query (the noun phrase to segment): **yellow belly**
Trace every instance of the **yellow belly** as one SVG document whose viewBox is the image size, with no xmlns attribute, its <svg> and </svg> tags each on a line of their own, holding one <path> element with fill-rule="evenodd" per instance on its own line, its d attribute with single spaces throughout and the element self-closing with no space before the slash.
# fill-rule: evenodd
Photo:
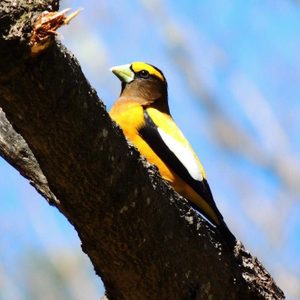
<svg viewBox="0 0 300 300">
<path fill-rule="evenodd" d="M 134 145 L 145 158 L 151 163 L 157 166 L 162 177 L 166 180 L 170 182 L 171 184 L 178 180 L 178 176 L 171 171 L 166 165 L 156 154 L 147 143 L 147 142 L 143 140 L 139 134 L 139 130 L 144 124 L 144 116 L 142 107 L 134 103 L 130 104 L 126 103 L 126 108 L 125 110 L 122 104 L 114 106 L 110 112 L 111 117 L 122 129 L 124 134 Z"/>
</svg>

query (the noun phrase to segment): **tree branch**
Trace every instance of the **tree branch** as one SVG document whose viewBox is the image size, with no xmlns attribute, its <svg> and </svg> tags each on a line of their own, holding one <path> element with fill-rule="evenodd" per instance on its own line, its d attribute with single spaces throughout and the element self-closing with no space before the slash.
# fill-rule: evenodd
<svg viewBox="0 0 300 300">
<path fill-rule="evenodd" d="M 110 119 L 102 103 L 83 75 L 76 59 L 61 45 L 54 41 L 36 57 L 32 57 L 29 43 L 34 21 L 44 10 L 57 10 L 57 1 L 18 1 L 16 6 L 7 0 L 0 3 L 0 105 L 5 113 L 0 112 L 0 154 L 33 183 L 39 192 L 62 212 L 74 226 L 82 242 L 82 249 L 90 257 L 96 272 L 103 279 L 109 299 L 207 299 L 211 297 L 218 299 L 283 299 L 284 295 L 260 263 L 247 252 L 239 242 L 234 253 L 226 251 L 222 244 L 221 236 L 188 206 L 187 201 L 174 192 L 159 176 L 156 169 L 140 158 L 139 153 L 127 143 L 121 131 Z"/>
</svg>

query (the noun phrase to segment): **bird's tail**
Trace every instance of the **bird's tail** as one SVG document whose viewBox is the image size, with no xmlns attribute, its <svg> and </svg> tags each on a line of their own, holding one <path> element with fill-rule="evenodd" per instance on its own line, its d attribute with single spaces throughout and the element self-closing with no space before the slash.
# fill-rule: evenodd
<svg viewBox="0 0 300 300">
<path fill-rule="evenodd" d="M 237 242 L 236 238 L 235 237 L 230 230 L 224 221 L 222 221 L 222 223 L 217 226 L 217 228 L 221 236 L 225 243 L 229 248 L 231 250 L 233 250 Z"/>
</svg>

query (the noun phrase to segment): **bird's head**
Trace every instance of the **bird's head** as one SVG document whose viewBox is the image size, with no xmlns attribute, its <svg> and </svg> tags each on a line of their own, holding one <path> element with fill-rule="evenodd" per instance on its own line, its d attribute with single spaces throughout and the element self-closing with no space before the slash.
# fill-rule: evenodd
<svg viewBox="0 0 300 300">
<path fill-rule="evenodd" d="M 143 106 L 148 106 L 157 107 L 162 110 L 169 112 L 168 104 L 167 87 L 167 82 L 162 72 L 157 68 L 150 64 L 142 62 L 134 62 L 130 64 L 121 65 L 113 67 L 110 70 L 121 80 L 122 84 L 121 97 L 128 97 L 132 99 L 139 99 L 136 101 L 140 101 Z"/>
</svg>

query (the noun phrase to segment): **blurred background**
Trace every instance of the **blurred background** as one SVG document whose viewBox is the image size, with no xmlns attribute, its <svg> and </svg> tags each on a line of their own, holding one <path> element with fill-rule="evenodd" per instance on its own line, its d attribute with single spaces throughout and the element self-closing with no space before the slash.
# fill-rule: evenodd
<svg viewBox="0 0 300 300">
<path fill-rule="evenodd" d="M 284 291 L 288 299 L 300 299 L 300 121 L 300 3 L 296 1 L 258 1 L 228 0 L 178 1 L 139 0 L 127 1 L 87 1 L 62 1 L 61 8 L 71 7 L 84 9 L 71 24 L 60 31 L 62 41 L 77 57 L 87 78 L 109 109 L 120 92 L 120 81 L 108 71 L 109 67 L 138 60 L 149 62 L 163 70 L 169 84 L 169 96 L 171 111 L 174 118 L 199 155 L 206 169 L 207 175 L 218 206 L 230 228 L 252 253 L 257 256 Z M 98 299 L 104 292 L 101 282 L 94 274 L 93 268 L 87 256 L 80 250 L 80 242 L 74 229 L 57 210 L 47 204 L 18 172 L 0 158 L 0 299 Z"/>
</svg>

